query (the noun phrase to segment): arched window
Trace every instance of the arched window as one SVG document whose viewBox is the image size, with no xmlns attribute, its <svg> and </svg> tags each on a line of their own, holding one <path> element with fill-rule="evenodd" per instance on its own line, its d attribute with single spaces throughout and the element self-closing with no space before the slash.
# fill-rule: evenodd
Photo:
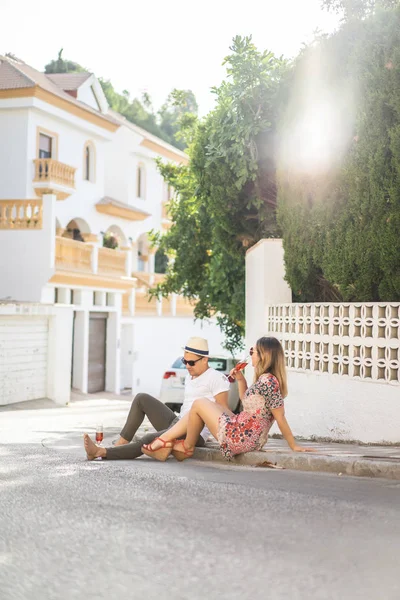
<svg viewBox="0 0 400 600">
<path fill-rule="evenodd" d="M 87 181 L 94 182 L 95 180 L 95 148 L 94 143 L 90 141 L 85 144 L 84 148 L 83 167 L 83 179 Z"/>
<path fill-rule="evenodd" d="M 90 181 L 90 150 L 89 146 L 86 146 L 85 151 L 85 180 Z"/>
<path fill-rule="evenodd" d="M 145 170 L 144 165 L 140 164 L 139 164 L 137 168 L 136 187 L 136 193 L 138 198 L 145 199 Z"/>
</svg>

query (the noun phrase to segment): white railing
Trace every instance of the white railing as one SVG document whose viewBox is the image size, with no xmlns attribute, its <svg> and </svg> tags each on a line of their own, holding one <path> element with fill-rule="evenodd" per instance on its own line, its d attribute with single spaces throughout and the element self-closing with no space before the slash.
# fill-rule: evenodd
<svg viewBox="0 0 400 600">
<path fill-rule="evenodd" d="M 396 385 L 400 385 L 400 303 L 317 303 L 313 304 L 284 304 L 268 306 L 268 332 L 280 340 L 284 348 L 287 366 L 291 370 L 334 374 L 361 380 L 381 382 Z"/>
</svg>

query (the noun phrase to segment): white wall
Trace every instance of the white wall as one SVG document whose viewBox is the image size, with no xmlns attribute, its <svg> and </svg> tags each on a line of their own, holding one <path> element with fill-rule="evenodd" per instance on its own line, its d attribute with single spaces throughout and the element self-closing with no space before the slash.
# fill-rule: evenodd
<svg viewBox="0 0 400 600">
<path fill-rule="evenodd" d="M 269 304 L 288 303 L 292 300 L 291 290 L 284 279 L 285 272 L 283 260 L 283 251 L 282 240 L 276 239 L 266 239 L 259 242 L 246 253 L 246 346 L 251 347 L 258 338 L 266 334 L 267 311 Z"/>
<path fill-rule="evenodd" d="M 46 397 L 60 404 L 65 404 L 70 398 L 71 357 L 72 349 L 72 308 L 48 306 L 37 304 L 0 304 L 0 373 L 4 367 L 8 370 L 0 378 L 0 405 Z"/>
<path fill-rule="evenodd" d="M 133 360 L 134 382 L 133 393 L 146 392 L 158 398 L 160 391 L 162 378 L 164 371 L 171 367 L 176 358 L 183 355 L 182 348 L 190 337 L 197 336 L 207 338 L 209 343 L 210 354 L 229 356 L 226 350 L 222 349 L 223 336 L 218 326 L 214 323 L 209 323 L 194 322 L 192 318 L 180 317 L 138 317 L 133 319 L 134 327 L 134 349 Z"/>
<path fill-rule="evenodd" d="M 52 314 L 49 319 L 48 355 L 47 374 L 48 378 L 47 385 L 47 397 L 55 402 L 59 404 L 65 404 L 70 401 L 71 378 L 72 354 L 73 314 L 72 307 L 53 307 Z"/>
<path fill-rule="evenodd" d="M 21 302 L 40 302 L 42 297 L 42 290 L 54 273 L 55 217 L 55 196 L 43 196 L 43 228 L 36 230 L 0 230 L 0 257 L 2 257 L 0 276 L 0 298 L 8 298 Z"/>
<path fill-rule="evenodd" d="M 355 440 L 367 443 L 400 443 L 400 387 L 373 382 L 358 381 L 336 375 L 308 373 L 289 371 L 288 381 L 289 395 L 285 402 L 287 419 L 295 435 L 307 438 L 313 436 L 341 441 Z"/>
<path fill-rule="evenodd" d="M 124 232 L 135 241 L 140 235 L 153 229 L 161 229 L 161 206 L 164 199 L 164 183 L 155 163 L 156 154 L 139 145 L 144 138 L 127 126 L 123 124 L 114 135 L 112 143 L 107 146 L 106 151 L 105 182 L 106 195 L 119 201 L 124 202 L 130 206 L 148 213 L 151 216 L 142 221 L 130 222 L 125 221 Z M 139 164 L 143 164 L 145 169 L 145 198 L 137 198 L 137 168 Z"/>
<path fill-rule="evenodd" d="M 90 106 L 96 110 L 99 110 L 99 105 L 95 97 L 91 88 L 92 82 L 92 78 L 90 78 L 82 84 L 78 90 L 77 99 L 82 102 Z"/>
<path fill-rule="evenodd" d="M 2 101 L 0 98 L 0 199 L 23 199 L 27 197 L 28 181 L 28 171 L 26 163 L 26 159 L 28 148 L 28 130 L 29 114 L 28 109 L 11 110 L 9 109 L 2 109 Z"/>
</svg>

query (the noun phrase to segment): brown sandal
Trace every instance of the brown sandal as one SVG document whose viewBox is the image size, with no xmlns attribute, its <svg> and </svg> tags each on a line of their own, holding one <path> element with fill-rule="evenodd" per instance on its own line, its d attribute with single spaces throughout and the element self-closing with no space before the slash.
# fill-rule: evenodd
<svg viewBox="0 0 400 600">
<path fill-rule="evenodd" d="M 150 444 L 146 444 L 141 447 L 141 450 L 144 454 L 162 462 L 166 461 L 168 457 L 171 453 L 173 447 L 174 441 L 163 440 L 161 437 L 156 437 Z M 152 448 L 153 443 L 157 440 L 162 441 L 162 446 L 154 450 Z"/>
<path fill-rule="evenodd" d="M 183 451 L 172 449 L 172 453 L 174 456 L 178 461 L 182 461 L 193 456 L 194 450 L 194 449 L 190 450 L 186 449 L 186 447 L 183 439 L 175 442 L 175 444 L 182 444 L 183 450 Z"/>
</svg>

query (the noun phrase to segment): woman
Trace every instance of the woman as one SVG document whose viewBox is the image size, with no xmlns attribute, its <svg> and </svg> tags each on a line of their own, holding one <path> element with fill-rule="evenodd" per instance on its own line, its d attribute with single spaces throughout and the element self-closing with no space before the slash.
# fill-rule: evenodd
<svg viewBox="0 0 400 600">
<path fill-rule="evenodd" d="M 283 436 L 292 450 L 296 452 L 304 452 L 313 450 L 297 445 L 285 416 L 283 398 L 287 397 L 287 381 L 284 354 L 281 344 L 275 337 L 261 337 L 250 351 L 251 358 L 254 369 L 254 383 L 248 388 L 246 380 L 241 372 L 231 371 L 231 375 L 238 381 L 239 395 L 243 405 L 243 411 L 237 415 L 203 398 L 194 402 L 189 414 L 186 439 L 176 441 L 178 431 L 173 427 L 149 446 L 143 445 L 142 452 L 159 460 L 164 460 L 171 451 L 178 460 L 183 460 L 192 456 L 199 433 L 205 424 L 219 443 L 222 454 L 229 460 L 235 455 L 259 449 L 266 443 L 269 431 L 275 419 Z"/>
</svg>

